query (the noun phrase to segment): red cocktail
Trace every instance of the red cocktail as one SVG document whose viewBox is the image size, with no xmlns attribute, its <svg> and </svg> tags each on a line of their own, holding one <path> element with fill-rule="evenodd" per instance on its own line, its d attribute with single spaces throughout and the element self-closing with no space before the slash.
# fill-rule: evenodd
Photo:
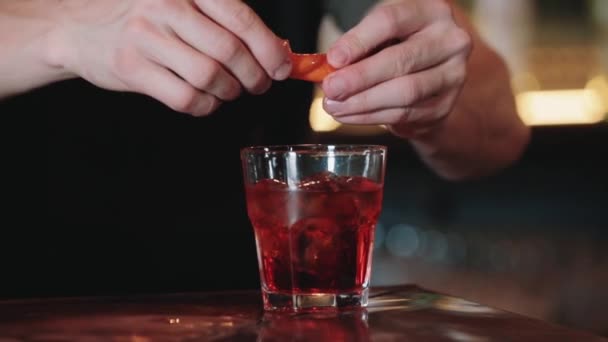
<svg viewBox="0 0 608 342">
<path fill-rule="evenodd" d="M 350 167 L 350 175 L 341 175 L 334 161 L 333 171 L 327 170 L 319 171 L 318 167 L 304 167 L 308 163 L 317 163 L 327 158 L 318 152 L 298 157 L 292 154 L 301 163 L 298 170 L 310 169 L 318 172 L 296 172 L 298 177 L 288 178 L 289 170 L 277 170 L 267 173 L 267 177 L 257 177 L 245 183 L 248 213 L 255 232 L 264 300 L 267 309 L 317 309 L 325 307 L 358 307 L 366 304 L 371 264 L 372 249 L 375 226 L 382 207 L 384 150 L 380 150 L 383 158 L 371 164 L 383 169 L 370 175 L 353 175 L 355 167 Z M 346 157 L 354 152 L 350 151 L 337 159 L 352 163 L 366 156 L 357 154 L 352 158 Z M 260 165 L 268 164 L 254 158 L 250 162 Z M 290 161 L 278 162 L 274 161 L 289 168 Z M 282 177 L 268 177 L 271 173 Z"/>
</svg>

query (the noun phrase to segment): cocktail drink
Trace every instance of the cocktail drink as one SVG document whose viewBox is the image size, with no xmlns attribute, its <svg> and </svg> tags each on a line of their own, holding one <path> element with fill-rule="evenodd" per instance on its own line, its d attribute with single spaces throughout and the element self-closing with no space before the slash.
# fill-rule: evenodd
<svg viewBox="0 0 608 342">
<path fill-rule="evenodd" d="M 264 305 L 267 310 L 319 310 L 327 308 L 353 308 L 366 306 L 367 300 L 375 226 L 381 211 L 386 150 L 383 146 L 345 146 L 299 145 L 295 146 L 258 147 L 244 149 L 242 153 L 248 214 L 255 233 L 262 286 Z"/>
</svg>

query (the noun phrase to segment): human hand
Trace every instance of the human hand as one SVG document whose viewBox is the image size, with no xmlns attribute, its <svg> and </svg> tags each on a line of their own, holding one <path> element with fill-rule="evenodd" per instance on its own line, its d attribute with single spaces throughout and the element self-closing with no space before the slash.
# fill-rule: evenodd
<svg viewBox="0 0 608 342">
<path fill-rule="evenodd" d="M 397 0 L 380 4 L 370 11 L 362 21 L 333 44 L 327 55 L 329 63 L 338 70 L 324 80 L 322 87 L 325 94 L 324 107 L 337 121 L 347 124 L 376 124 L 385 125 L 395 134 L 409 138 L 433 127 L 451 112 L 466 77 L 466 63 L 471 50 L 471 36 L 456 24 L 449 3 L 444 0 Z"/>
<path fill-rule="evenodd" d="M 244 89 L 254 94 L 264 93 L 270 86 L 272 79 L 279 80 L 287 78 L 292 68 L 287 50 L 283 46 L 283 41 L 271 32 L 253 10 L 240 0 L 113 0 L 93 1 L 69 0 L 64 1 L 59 33 L 52 49 L 51 60 L 56 64 L 100 87 L 112 90 L 136 92 L 151 96 L 177 111 L 199 116 L 211 113 L 223 102 L 237 98 Z"/>
</svg>

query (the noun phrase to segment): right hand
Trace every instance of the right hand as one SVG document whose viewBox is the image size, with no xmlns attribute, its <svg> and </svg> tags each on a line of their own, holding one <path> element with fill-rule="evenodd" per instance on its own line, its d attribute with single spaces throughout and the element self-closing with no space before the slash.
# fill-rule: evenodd
<svg viewBox="0 0 608 342">
<path fill-rule="evenodd" d="M 69 0 L 64 2 L 59 32 L 51 47 L 50 57 L 53 64 L 58 65 L 100 87 L 111 90 L 137 92 L 153 97 L 177 111 L 199 116 L 210 114 L 224 101 L 233 100 L 241 94 L 243 88 L 252 94 L 261 94 L 270 87 L 272 80 L 282 80 L 288 77 L 291 67 L 287 49 L 283 45 L 283 41 L 271 32 L 251 8 L 239 0 Z"/>
</svg>

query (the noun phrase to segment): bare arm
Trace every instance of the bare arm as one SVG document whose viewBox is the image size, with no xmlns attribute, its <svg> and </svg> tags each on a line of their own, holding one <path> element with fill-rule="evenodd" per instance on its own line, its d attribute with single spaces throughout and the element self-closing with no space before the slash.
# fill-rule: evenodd
<svg viewBox="0 0 608 342">
<path fill-rule="evenodd" d="M 459 179 L 483 176 L 510 165 L 519 159 L 530 139 L 530 130 L 522 121 L 517 113 L 514 98 L 510 84 L 510 76 L 505 63 L 501 57 L 484 42 L 472 27 L 464 14 L 456 7 L 455 14 L 458 24 L 467 29 L 473 40 L 473 48 L 467 64 L 468 75 L 452 111 L 443 121 L 428 132 L 415 137 L 410 140 L 425 162 L 439 174 L 450 179 Z"/>
<path fill-rule="evenodd" d="M 0 99 L 28 91 L 43 85 L 76 76 L 63 68 L 52 63 L 52 52 L 56 30 L 56 15 L 55 11 L 61 1 L 55 0 L 47 0 L 37 1 L 24 0 L 20 1 L 0 1 L 0 67 Z"/>
<path fill-rule="evenodd" d="M 254 94 L 261 94 L 269 88 L 272 80 L 281 80 L 287 77 L 291 69 L 289 57 L 281 39 L 271 32 L 253 10 L 240 0 L 207 1 L 203 0 L 188 1 L 146 0 L 4 0 L 0 4 L 0 98 L 20 93 L 59 80 L 71 77 L 81 77 L 101 88 L 117 91 L 137 92 L 153 97 L 177 111 L 199 116 L 210 114 L 223 102 L 233 100 L 244 90 Z"/>
</svg>

